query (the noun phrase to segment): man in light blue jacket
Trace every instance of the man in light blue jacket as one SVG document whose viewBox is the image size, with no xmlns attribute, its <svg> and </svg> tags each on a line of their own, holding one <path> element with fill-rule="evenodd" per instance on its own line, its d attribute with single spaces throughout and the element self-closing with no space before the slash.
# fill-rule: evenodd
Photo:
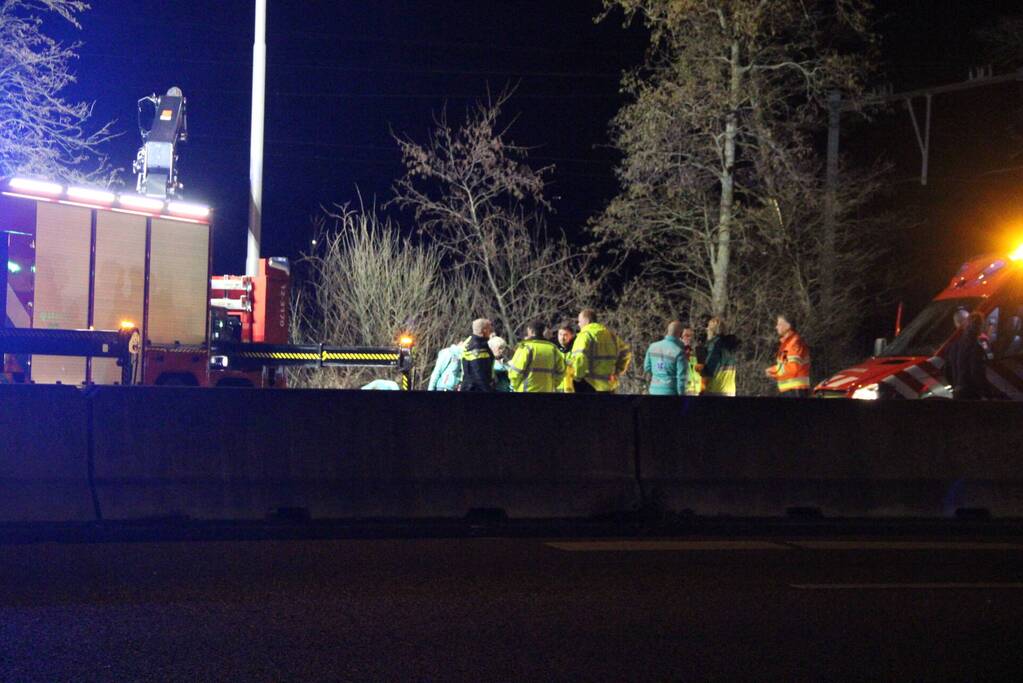
<svg viewBox="0 0 1023 683">
<path fill-rule="evenodd" d="M 462 346 L 459 342 L 448 347 L 441 349 L 437 356 L 437 360 L 429 381 L 428 391 L 455 391 L 462 380 L 462 369 L 461 364 Z"/>
<path fill-rule="evenodd" d="M 681 337 L 684 328 L 682 323 L 676 320 L 669 323 L 665 338 L 650 345 L 646 353 L 644 364 L 644 373 L 650 382 L 649 395 L 685 395 L 688 363 Z"/>
</svg>

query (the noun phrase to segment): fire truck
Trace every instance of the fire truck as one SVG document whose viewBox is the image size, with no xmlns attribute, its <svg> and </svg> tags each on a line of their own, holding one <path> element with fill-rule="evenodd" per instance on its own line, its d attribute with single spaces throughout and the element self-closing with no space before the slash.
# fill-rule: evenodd
<svg viewBox="0 0 1023 683">
<path fill-rule="evenodd" d="M 814 389 L 814 396 L 864 399 L 905 398 L 951 398 L 951 390 L 944 376 L 944 351 L 958 334 L 952 319 L 957 310 L 980 313 L 986 322 L 983 330 L 988 360 L 985 373 L 991 394 L 1006 399 L 1023 400 L 1023 245 L 1010 254 L 999 254 L 977 257 L 963 264 L 945 288 L 889 343 L 874 356 L 829 378 Z"/>
<path fill-rule="evenodd" d="M 0 291 L 6 292 L 0 303 L 0 352 L 5 356 L 1 382 L 283 387 L 285 367 L 374 366 L 394 369 L 405 389 L 411 386 L 411 340 L 396 341 L 394 348 L 339 347 L 325 344 L 289 344 L 290 274 L 286 258 L 262 258 L 256 276 L 211 276 L 211 213 L 208 207 L 136 194 L 70 186 L 32 179 L 0 179 Z"/>
<path fill-rule="evenodd" d="M 33 178 L 0 178 L 0 357 L 4 358 L 0 382 L 62 383 L 75 385 L 120 384 L 281 387 L 286 367 L 369 366 L 388 368 L 400 375 L 402 388 L 411 389 L 411 337 L 401 337 L 392 348 L 341 347 L 325 344 L 289 344 L 290 269 L 286 258 L 261 258 L 256 276 L 211 276 L 212 211 L 206 206 L 181 199 L 176 145 L 186 139 L 185 99 L 176 87 L 165 94 L 141 99 L 153 106 L 152 124 L 142 128 L 143 144 L 132 167 L 138 175 L 135 191 L 117 193 L 102 188 L 71 186 Z"/>
</svg>

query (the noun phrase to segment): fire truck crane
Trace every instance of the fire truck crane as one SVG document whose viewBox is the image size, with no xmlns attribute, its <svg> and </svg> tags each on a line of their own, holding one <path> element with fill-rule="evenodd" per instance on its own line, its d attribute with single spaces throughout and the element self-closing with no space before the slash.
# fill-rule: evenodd
<svg viewBox="0 0 1023 683">
<path fill-rule="evenodd" d="M 148 98 L 157 111 L 133 166 L 138 178 L 135 192 L 120 193 L 26 178 L 0 179 L 0 293 L 0 357 L 4 358 L 0 382 L 282 387 L 286 367 L 372 366 L 390 368 L 401 374 L 401 387 L 411 389 L 411 339 L 404 337 L 392 347 L 340 347 L 327 344 L 289 344 L 290 271 L 286 258 L 261 258 L 258 274 L 251 276 L 211 276 L 212 213 L 209 207 L 181 200 L 176 167 L 177 145 L 185 139 L 185 97 L 174 87 L 164 96 Z"/>
<path fill-rule="evenodd" d="M 182 186 L 178 179 L 177 164 L 177 144 L 187 141 L 186 101 L 180 88 L 172 86 L 164 96 L 151 95 L 140 99 L 138 103 L 140 134 L 144 142 L 133 163 L 133 170 L 137 175 L 136 191 L 139 195 L 162 198 L 175 197 Z M 147 126 L 145 122 L 148 107 L 152 107 L 152 120 Z"/>
</svg>

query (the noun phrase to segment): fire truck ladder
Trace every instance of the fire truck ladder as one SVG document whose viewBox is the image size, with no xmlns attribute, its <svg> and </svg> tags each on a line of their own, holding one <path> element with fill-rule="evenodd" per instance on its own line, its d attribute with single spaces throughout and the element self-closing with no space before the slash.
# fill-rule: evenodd
<svg viewBox="0 0 1023 683">
<path fill-rule="evenodd" d="M 411 390 L 412 378 L 412 362 L 411 349 L 404 347 L 339 347 L 322 344 L 289 344 L 285 345 L 258 343 L 217 342 L 211 349 L 210 362 L 212 367 L 220 369 L 257 370 L 266 367 L 316 368 L 329 367 L 390 367 L 399 369 L 402 378 L 401 385 L 402 390 Z"/>
<path fill-rule="evenodd" d="M 115 358 L 122 371 L 121 383 L 126 386 L 133 385 L 141 349 L 141 336 L 137 328 L 132 327 L 114 331 L 98 330 L 36 329 L 0 327 L 0 357 L 4 354 L 47 355 L 101 358 Z"/>
</svg>

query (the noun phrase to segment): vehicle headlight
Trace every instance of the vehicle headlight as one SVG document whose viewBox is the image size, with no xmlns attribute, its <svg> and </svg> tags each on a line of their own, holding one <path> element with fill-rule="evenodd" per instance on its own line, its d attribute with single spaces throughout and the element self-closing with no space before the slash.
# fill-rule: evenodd
<svg viewBox="0 0 1023 683">
<path fill-rule="evenodd" d="M 878 383 L 874 383 L 862 387 L 854 391 L 852 395 L 852 399 L 867 400 L 877 400 L 879 397 L 879 387 Z"/>
</svg>

